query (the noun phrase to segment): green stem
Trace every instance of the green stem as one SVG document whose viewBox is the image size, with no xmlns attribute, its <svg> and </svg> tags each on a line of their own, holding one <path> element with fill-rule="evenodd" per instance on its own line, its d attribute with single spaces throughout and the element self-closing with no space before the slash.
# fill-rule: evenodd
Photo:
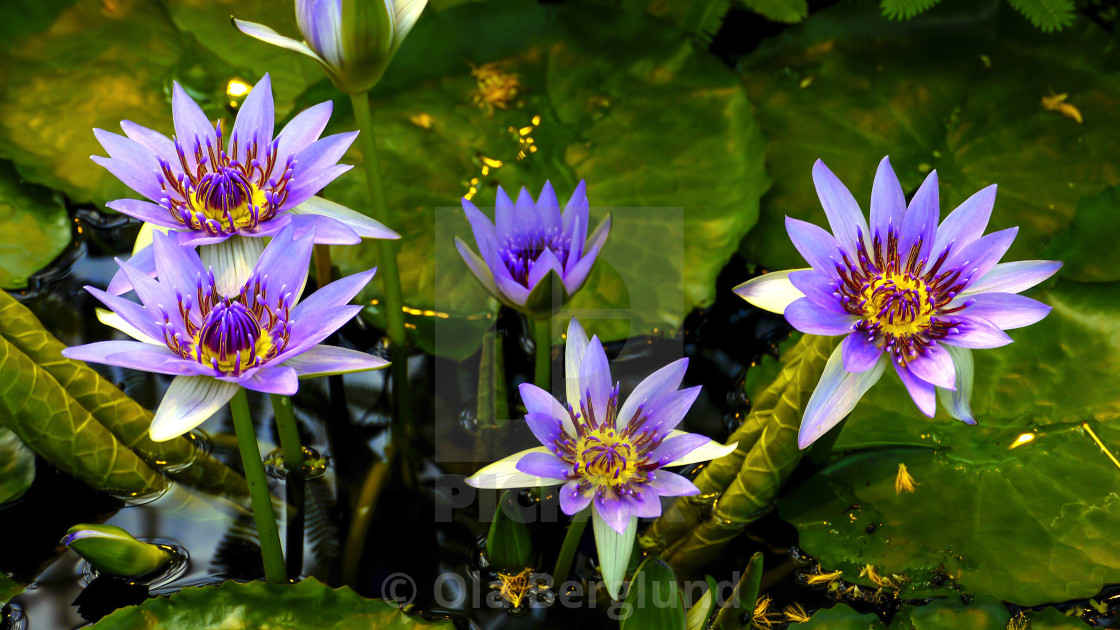
<svg viewBox="0 0 1120 630">
<path fill-rule="evenodd" d="M 259 539 L 266 578 L 269 582 L 279 584 L 287 583 L 287 575 L 273 506 L 249 408 L 245 390 L 240 387 L 229 403 L 243 464 L 245 477 L 248 483 Z"/>
<path fill-rule="evenodd" d="M 558 588 L 567 581 L 574 558 L 591 513 L 590 507 L 577 513 L 572 519 L 562 545 L 553 574 L 553 584 Z"/>
<path fill-rule="evenodd" d="M 288 505 L 286 516 L 287 522 L 287 567 L 289 575 L 299 575 L 302 571 L 303 558 L 305 493 L 304 464 L 304 455 L 297 423 L 293 413 L 292 401 L 286 396 L 271 393 L 271 400 L 286 472 L 285 479 L 286 496 Z"/>
<path fill-rule="evenodd" d="M 370 114 L 368 93 L 350 94 L 359 133 L 357 141 L 362 154 L 370 196 L 372 214 L 374 219 L 389 227 L 389 221 L 387 205 L 376 148 L 375 133 Z M 403 302 L 397 259 L 396 244 L 393 240 L 377 239 L 380 252 L 380 265 L 378 272 L 384 287 L 385 308 L 389 338 L 395 343 L 403 347 L 406 343 L 402 306 Z"/>
<path fill-rule="evenodd" d="M 397 249 L 395 240 L 379 239 L 379 275 L 383 284 L 388 335 L 393 344 L 390 350 L 392 362 L 391 370 L 394 411 L 391 430 L 392 448 L 401 464 L 405 485 L 411 487 L 414 483 L 410 458 L 407 451 L 412 423 L 411 402 L 408 397 L 408 352 L 403 313 L 403 300 L 397 258 Z M 374 219 L 389 227 L 388 207 L 381 175 L 375 139 L 375 129 L 371 119 L 368 93 L 350 95 L 359 133 L 357 141 L 362 154 L 371 203 L 371 212 Z"/>
<path fill-rule="evenodd" d="M 322 288 L 331 282 L 332 278 L 331 270 L 332 266 L 329 245 L 323 244 L 316 244 L 313 249 L 316 278 L 319 288 Z"/>
<path fill-rule="evenodd" d="M 551 318 L 530 318 L 535 345 L 535 371 L 534 384 L 546 391 L 551 391 L 551 365 L 552 361 L 551 352 Z"/>
</svg>

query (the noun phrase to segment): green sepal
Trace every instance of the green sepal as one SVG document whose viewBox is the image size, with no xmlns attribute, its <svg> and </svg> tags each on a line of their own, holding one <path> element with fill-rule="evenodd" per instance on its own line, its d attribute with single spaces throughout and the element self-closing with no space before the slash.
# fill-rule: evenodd
<svg viewBox="0 0 1120 630">
<path fill-rule="evenodd" d="M 123 577 L 138 577 L 155 573 L 170 564 L 173 558 L 170 552 L 158 546 L 138 540 L 125 530 L 117 526 L 92 524 L 79 524 L 70 528 L 61 542 L 90 563 L 92 567 L 103 573 Z"/>
<path fill-rule="evenodd" d="M 516 510 L 518 490 L 506 490 L 501 495 L 487 538 L 487 555 L 492 567 L 506 572 L 515 573 L 532 566 L 533 554 L 531 535 L 526 524 L 509 515 L 505 506 L 510 504 Z"/>
<path fill-rule="evenodd" d="M 741 619 L 748 618 L 753 615 L 758 596 L 763 570 L 763 560 L 761 552 L 756 552 L 752 557 L 743 576 L 735 588 L 731 598 L 725 603 L 719 612 L 715 626 L 716 630 L 739 630 Z"/>
<path fill-rule="evenodd" d="M 657 556 L 651 556 L 639 566 L 630 583 L 620 617 L 620 630 L 684 630 L 686 626 L 686 615 L 682 598 L 673 570 Z"/>
<path fill-rule="evenodd" d="M 549 318 L 558 311 L 570 298 L 561 277 L 554 271 L 550 271 L 531 291 L 524 305 L 510 305 L 531 317 L 536 319 Z"/>
</svg>

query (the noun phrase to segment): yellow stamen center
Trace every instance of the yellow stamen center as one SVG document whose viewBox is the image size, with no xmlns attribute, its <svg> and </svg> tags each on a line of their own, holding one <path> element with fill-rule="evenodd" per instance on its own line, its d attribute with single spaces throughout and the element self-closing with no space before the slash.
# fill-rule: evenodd
<svg viewBox="0 0 1120 630">
<path fill-rule="evenodd" d="M 612 427 L 602 426 L 590 431 L 577 442 L 575 449 L 577 470 L 588 482 L 597 486 L 621 486 L 627 484 L 638 472 L 636 457 L 638 451 L 628 438 L 620 435 Z"/>
<path fill-rule="evenodd" d="M 880 326 L 883 333 L 901 336 L 917 334 L 929 327 L 934 310 L 929 290 L 924 280 L 909 273 L 903 274 L 887 274 L 873 279 L 863 290 L 864 316 L 869 323 Z"/>
</svg>

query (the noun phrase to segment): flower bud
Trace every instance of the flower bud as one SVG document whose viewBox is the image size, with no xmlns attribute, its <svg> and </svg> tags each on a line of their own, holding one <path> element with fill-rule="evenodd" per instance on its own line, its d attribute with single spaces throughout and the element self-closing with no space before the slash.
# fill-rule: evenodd
<svg viewBox="0 0 1120 630">
<path fill-rule="evenodd" d="M 137 577 L 156 572 L 171 563 L 173 558 L 170 552 L 156 545 L 139 541 L 122 528 L 110 525 L 78 524 L 68 530 L 61 542 L 90 563 L 92 567 L 100 572 L 121 577 Z"/>
</svg>

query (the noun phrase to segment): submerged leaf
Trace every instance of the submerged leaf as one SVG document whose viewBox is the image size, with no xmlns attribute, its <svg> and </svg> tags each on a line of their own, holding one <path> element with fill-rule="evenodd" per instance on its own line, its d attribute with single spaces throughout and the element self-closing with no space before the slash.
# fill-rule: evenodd
<svg viewBox="0 0 1120 630">
<path fill-rule="evenodd" d="M 454 626 L 450 621 L 428 621 L 406 615 L 395 602 L 363 599 L 347 587 L 332 589 L 311 577 L 295 585 L 278 585 L 261 582 L 239 583 L 228 581 L 218 586 L 185 588 L 176 595 L 151 599 L 139 605 L 119 609 L 91 626 L 91 630 L 214 630 L 229 628 L 272 628 L 276 630 L 293 630 L 307 628 L 319 630 L 351 630 L 357 628 L 376 628 L 380 630 L 410 630 L 418 628 L 453 630 Z"/>
</svg>

